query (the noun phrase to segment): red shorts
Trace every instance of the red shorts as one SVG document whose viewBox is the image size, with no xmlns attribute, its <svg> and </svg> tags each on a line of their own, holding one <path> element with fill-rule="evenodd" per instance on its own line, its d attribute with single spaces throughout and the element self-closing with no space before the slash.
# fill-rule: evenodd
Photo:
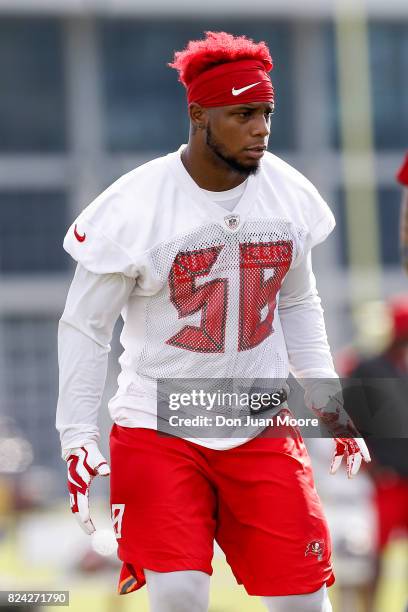
<svg viewBox="0 0 408 612">
<path fill-rule="evenodd" d="M 111 434 L 111 498 L 113 523 L 118 539 L 118 554 L 123 563 L 118 593 L 125 594 L 145 585 L 144 568 L 160 572 L 196 570 L 212 574 L 213 539 L 219 543 L 239 584 L 243 584 L 249 595 L 263 596 L 302 594 L 316 591 L 325 583 L 329 586 L 335 581 L 330 560 L 331 546 L 328 528 L 314 484 L 309 456 L 301 438 L 270 438 L 261 435 L 238 447 L 220 451 L 206 448 L 179 438 L 160 435 L 154 430 L 113 426 Z"/>
<path fill-rule="evenodd" d="M 394 535 L 402 534 L 406 536 L 408 532 L 408 479 L 396 476 L 392 478 L 384 478 L 376 483 L 376 493 L 375 497 L 378 519 L 378 533 L 377 544 L 379 552 L 383 550 Z"/>
</svg>

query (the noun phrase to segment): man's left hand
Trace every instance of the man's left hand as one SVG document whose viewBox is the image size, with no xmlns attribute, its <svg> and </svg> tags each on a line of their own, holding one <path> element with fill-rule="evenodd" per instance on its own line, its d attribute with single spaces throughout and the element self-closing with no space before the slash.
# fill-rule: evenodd
<svg viewBox="0 0 408 612">
<path fill-rule="evenodd" d="M 346 458 L 346 469 L 348 478 L 351 478 L 357 474 L 360 468 L 362 461 L 369 462 L 371 461 L 370 454 L 366 444 L 363 438 L 334 438 L 335 445 L 336 445 L 330 469 L 330 473 L 333 474 L 337 472 L 342 462 L 344 455 Z"/>
<path fill-rule="evenodd" d="M 342 399 L 338 393 L 337 395 L 330 396 L 324 407 L 317 408 L 312 405 L 312 410 L 332 435 L 335 443 L 335 449 L 330 469 L 331 474 L 336 473 L 340 466 L 345 455 L 346 460 L 346 469 L 348 477 L 351 478 L 357 474 L 359 470 L 363 460 L 367 463 L 371 461 L 370 453 L 364 440 L 344 408 Z"/>
</svg>

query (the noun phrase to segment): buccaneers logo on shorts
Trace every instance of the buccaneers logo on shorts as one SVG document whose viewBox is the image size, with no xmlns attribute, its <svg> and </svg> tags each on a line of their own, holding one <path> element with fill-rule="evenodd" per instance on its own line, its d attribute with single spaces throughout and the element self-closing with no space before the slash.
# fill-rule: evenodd
<svg viewBox="0 0 408 612">
<path fill-rule="evenodd" d="M 324 551 L 325 546 L 323 541 L 312 541 L 307 544 L 305 552 L 305 556 L 309 555 L 310 554 L 317 556 L 319 561 L 321 561 L 323 557 Z"/>
</svg>

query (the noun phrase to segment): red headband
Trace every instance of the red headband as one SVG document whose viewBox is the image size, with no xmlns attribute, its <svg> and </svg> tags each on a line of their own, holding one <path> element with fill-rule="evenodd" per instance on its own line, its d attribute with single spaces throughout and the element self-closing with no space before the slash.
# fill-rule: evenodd
<svg viewBox="0 0 408 612">
<path fill-rule="evenodd" d="M 242 104 L 254 102 L 274 102 L 274 90 L 268 73 L 263 63 L 258 60 L 240 60 L 222 64 L 203 72 L 191 82 L 187 89 L 187 98 L 189 104 L 193 102 L 208 108 Z"/>
</svg>

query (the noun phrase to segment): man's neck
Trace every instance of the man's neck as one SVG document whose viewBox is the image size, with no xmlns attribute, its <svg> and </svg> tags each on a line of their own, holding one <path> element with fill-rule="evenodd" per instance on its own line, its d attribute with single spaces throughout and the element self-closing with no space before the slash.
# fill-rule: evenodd
<svg viewBox="0 0 408 612">
<path fill-rule="evenodd" d="M 187 171 L 198 186 L 209 191 L 224 191 L 235 188 L 246 180 L 247 176 L 230 168 L 226 162 L 219 158 L 211 151 L 207 147 L 203 148 L 189 142 L 187 146 L 183 151 L 181 157 L 182 163 Z"/>
</svg>

